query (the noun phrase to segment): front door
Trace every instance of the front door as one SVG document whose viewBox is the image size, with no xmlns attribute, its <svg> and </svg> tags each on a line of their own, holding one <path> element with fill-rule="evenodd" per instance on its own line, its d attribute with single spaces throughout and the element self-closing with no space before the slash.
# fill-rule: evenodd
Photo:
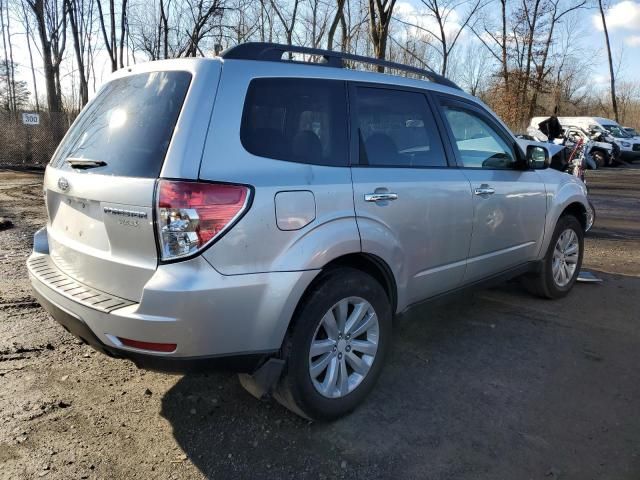
<svg viewBox="0 0 640 480">
<path fill-rule="evenodd" d="M 461 169 L 449 167 L 438 127 L 424 92 L 357 84 L 350 87 L 352 122 L 353 157 L 358 159 L 352 170 L 356 216 L 361 236 L 363 251 L 375 254 L 386 260 L 394 272 L 399 292 L 399 308 L 456 287 L 462 282 L 470 239 L 473 210 L 470 184 Z"/>
<path fill-rule="evenodd" d="M 478 106 L 445 97 L 439 97 L 444 118 L 449 128 L 449 132 L 459 167 L 471 184 L 473 196 L 474 219 L 472 236 L 464 282 L 470 283 L 536 259 L 543 239 L 546 214 L 546 191 L 544 183 L 537 172 L 524 165 L 524 157 L 513 139 L 504 128 Z"/>
</svg>

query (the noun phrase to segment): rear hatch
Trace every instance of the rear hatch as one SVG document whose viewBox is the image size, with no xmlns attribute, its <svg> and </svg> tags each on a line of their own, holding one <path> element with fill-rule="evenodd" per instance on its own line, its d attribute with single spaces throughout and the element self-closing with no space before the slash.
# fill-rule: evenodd
<svg viewBox="0 0 640 480">
<path fill-rule="evenodd" d="M 45 192 L 49 221 L 47 230 L 51 258 L 64 273 L 89 286 L 128 300 L 139 301 L 144 286 L 157 267 L 158 259 L 153 219 L 155 183 L 160 174 L 193 77 L 192 72 L 172 70 L 168 71 L 146 71 L 117 78 L 105 85 L 93 101 L 85 108 L 64 139 L 47 169 L 45 180 Z"/>
</svg>

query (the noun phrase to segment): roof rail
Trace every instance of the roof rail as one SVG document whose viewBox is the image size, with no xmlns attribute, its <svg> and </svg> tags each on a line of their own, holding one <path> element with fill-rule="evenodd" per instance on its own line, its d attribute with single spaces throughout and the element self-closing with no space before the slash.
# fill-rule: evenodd
<svg viewBox="0 0 640 480">
<path fill-rule="evenodd" d="M 344 60 L 359 62 L 417 74 L 425 77 L 435 83 L 462 90 L 459 86 L 450 80 L 430 69 L 423 69 L 394 62 L 358 55 L 315 48 L 262 42 L 248 42 L 225 50 L 219 55 L 225 59 L 257 60 L 277 62 L 284 61 L 282 55 L 287 52 L 307 54 L 321 57 L 322 62 L 308 63 L 312 65 L 326 66 L 337 68 L 344 68 Z"/>
</svg>

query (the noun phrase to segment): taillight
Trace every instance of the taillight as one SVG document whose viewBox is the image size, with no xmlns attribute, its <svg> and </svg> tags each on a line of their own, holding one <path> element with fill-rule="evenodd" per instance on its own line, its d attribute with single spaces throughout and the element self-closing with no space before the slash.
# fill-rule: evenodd
<svg viewBox="0 0 640 480">
<path fill-rule="evenodd" d="M 223 234 L 228 228 L 246 209 L 250 192 L 248 187 L 240 185 L 160 180 L 158 186 L 157 227 L 162 260 L 169 260 L 190 255 L 196 253 L 217 237 Z"/>
</svg>

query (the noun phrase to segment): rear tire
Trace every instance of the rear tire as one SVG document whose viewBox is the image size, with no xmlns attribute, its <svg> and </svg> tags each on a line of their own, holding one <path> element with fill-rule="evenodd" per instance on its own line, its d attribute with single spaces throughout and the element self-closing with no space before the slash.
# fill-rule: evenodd
<svg viewBox="0 0 640 480">
<path fill-rule="evenodd" d="M 331 420 L 343 416 L 357 407 L 371 391 L 381 372 L 386 354 L 391 341 L 391 306 L 386 292 L 374 278 L 364 272 L 351 268 L 341 268 L 326 272 L 298 308 L 283 346 L 283 354 L 286 361 L 285 371 L 274 393 L 275 400 L 295 413 L 311 420 Z"/>
<path fill-rule="evenodd" d="M 526 289 L 533 294 L 543 298 L 554 299 L 561 298 L 567 295 L 575 283 L 581 268 L 584 248 L 584 234 L 581 223 L 572 215 L 563 215 L 558 221 L 546 254 L 542 262 L 542 267 L 539 272 L 523 277 L 523 283 Z"/>
</svg>

